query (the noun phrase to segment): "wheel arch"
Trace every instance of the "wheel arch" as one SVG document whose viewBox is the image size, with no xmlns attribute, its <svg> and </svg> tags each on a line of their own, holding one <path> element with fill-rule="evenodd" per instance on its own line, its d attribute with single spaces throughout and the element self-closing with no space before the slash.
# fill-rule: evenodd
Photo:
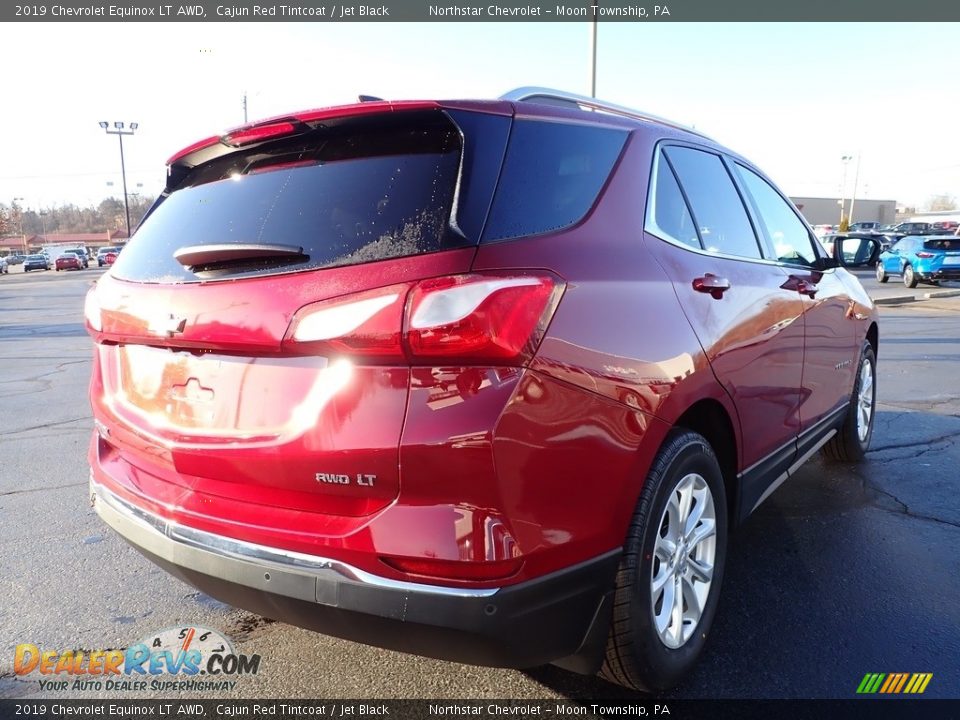
<svg viewBox="0 0 960 720">
<path fill-rule="evenodd" d="M 879 335 L 878 324 L 873 320 L 867 330 L 866 339 L 871 345 L 873 349 L 875 357 L 879 357 Z"/>
<path fill-rule="evenodd" d="M 716 455 L 723 477 L 728 515 L 732 527 L 737 515 L 737 484 L 739 461 L 739 445 L 733 421 L 723 404 L 711 397 L 694 402 L 675 422 L 674 427 L 684 428 L 702 435 L 708 442 Z"/>
</svg>

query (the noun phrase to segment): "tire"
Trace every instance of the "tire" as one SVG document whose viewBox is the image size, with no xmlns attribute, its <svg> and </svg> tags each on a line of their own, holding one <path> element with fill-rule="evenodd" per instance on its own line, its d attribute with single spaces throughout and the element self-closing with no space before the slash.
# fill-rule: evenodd
<svg viewBox="0 0 960 720">
<path fill-rule="evenodd" d="M 676 428 L 670 433 L 655 459 L 642 490 L 627 536 L 616 580 L 613 614 L 601 676 L 610 681 L 633 689 L 659 691 L 675 686 L 695 665 L 704 647 L 716 610 L 724 570 L 727 532 L 726 496 L 720 467 L 709 443 L 700 434 Z M 687 505 L 688 519 L 700 508 L 704 516 L 686 537 L 707 533 L 711 510 L 714 533 L 705 535 L 684 553 L 681 544 L 668 562 L 668 550 L 663 543 L 673 535 L 668 504 L 674 512 L 683 512 L 683 493 L 677 491 L 684 486 L 693 494 Z M 713 557 L 709 584 L 693 579 L 694 569 L 708 567 L 711 548 Z M 696 599 L 702 609 L 699 619 L 692 625 L 684 615 L 693 609 L 688 597 Z M 678 626 L 674 599 L 677 587 L 682 589 L 679 610 L 683 619 Z M 665 576 L 666 580 L 655 590 L 654 581 Z M 676 581 L 678 571 L 684 574 L 679 586 Z"/>
<path fill-rule="evenodd" d="M 876 357 L 873 349 L 869 342 L 865 341 L 861 353 L 852 395 L 849 403 L 847 415 L 838 432 L 823 446 L 822 453 L 827 459 L 837 462 L 854 463 L 859 462 L 864 458 L 871 441 L 876 411 Z"/>
<path fill-rule="evenodd" d="M 908 288 L 913 289 L 917 287 L 919 280 L 910 264 L 906 264 L 903 270 L 903 279 L 904 285 Z"/>
<path fill-rule="evenodd" d="M 888 283 L 889 277 L 885 271 L 882 263 L 878 262 L 876 266 L 876 280 L 880 283 Z"/>
</svg>

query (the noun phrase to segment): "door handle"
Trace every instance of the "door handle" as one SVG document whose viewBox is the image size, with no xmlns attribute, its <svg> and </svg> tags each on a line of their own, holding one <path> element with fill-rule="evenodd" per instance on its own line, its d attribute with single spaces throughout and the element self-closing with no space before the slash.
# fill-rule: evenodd
<svg viewBox="0 0 960 720">
<path fill-rule="evenodd" d="M 715 299 L 721 299 L 724 292 L 730 289 L 731 285 L 728 279 L 717 276 L 711 273 L 705 273 L 703 277 L 694 278 L 692 285 L 695 291 L 709 294 Z"/>
<path fill-rule="evenodd" d="M 819 289 L 817 284 L 802 279 L 798 281 L 797 290 L 799 294 L 806 295 L 812 299 L 814 298 Z"/>
<path fill-rule="evenodd" d="M 785 290 L 797 292 L 802 295 L 806 295 L 813 299 L 819 290 L 817 283 L 810 278 L 804 278 L 791 273 L 785 283 L 779 287 Z"/>
</svg>

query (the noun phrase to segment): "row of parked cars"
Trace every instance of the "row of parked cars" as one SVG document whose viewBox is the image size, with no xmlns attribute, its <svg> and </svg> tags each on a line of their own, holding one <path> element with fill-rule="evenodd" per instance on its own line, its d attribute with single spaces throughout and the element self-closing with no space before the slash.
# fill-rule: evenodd
<svg viewBox="0 0 960 720">
<path fill-rule="evenodd" d="M 960 222 L 953 220 L 945 220 L 932 223 L 914 221 L 883 225 L 878 222 L 855 222 L 850 225 L 847 232 L 854 233 L 871 233 L 883 235 L 887 237 L 893 236 L 902 237 L 909 235 L 960 235 Z M 840 232 L 839 226 L 833 225 L 815 225 L 814 229 L 817 235 L 822 238 L 828 235 Z"/>
<path fill-rule="evenodd" d="M 80 249 L 62 250 L 54 259 L 49 251 L 29 255 L 11 254 L 5 257 L 0 257 L 0 273 L 8 273 L 11 265 L 22 264 L 24 272 L 29 272 L 33 270 L 81 270 L 89 267 L 90 259 L 86 252 Z M 120 247 L 107 247 L 98 249 L 96 259 L 99 267 L 110 266 L 116 259 L 120 251 Z"/>
</svg>

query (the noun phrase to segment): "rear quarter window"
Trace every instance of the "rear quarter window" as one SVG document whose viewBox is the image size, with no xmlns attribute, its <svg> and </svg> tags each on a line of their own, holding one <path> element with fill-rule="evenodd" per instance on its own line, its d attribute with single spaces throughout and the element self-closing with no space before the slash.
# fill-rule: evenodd
<svg viewBox="0 0 960 720">
<path fill-rule="evenodd" d="M 950 251 L 960 251 L 960 238 L 955 239 L 942 239 L 928 240 L 924 242 L 924 247 L 929 250 Z"/>
<path fill-rule="evenodd" d="M 628 135 L 625 130 L 592 126 L 529 120 L 516 120 L 511 132 L 507 152 L 483 241 L 496 241 L 557 231 L 578 223 L 594 204 L 622 150 Z"/>
</svg>

